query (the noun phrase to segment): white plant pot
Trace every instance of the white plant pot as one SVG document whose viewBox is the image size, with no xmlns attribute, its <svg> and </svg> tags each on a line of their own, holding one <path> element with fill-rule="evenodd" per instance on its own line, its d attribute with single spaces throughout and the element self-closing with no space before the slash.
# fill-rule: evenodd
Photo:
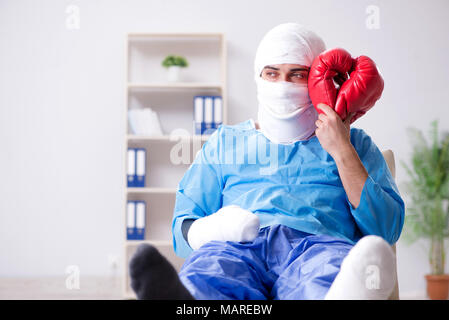
<svg viewBox="0 0 449 320">
<path fill-rule="evenodd" d="M 168 80 L 169 82 L 173 82 L 180 81 L 180 77 L 181 67 L 179 66 L 171 66 L 169 67 L 168 68 Z"/>
</svg>

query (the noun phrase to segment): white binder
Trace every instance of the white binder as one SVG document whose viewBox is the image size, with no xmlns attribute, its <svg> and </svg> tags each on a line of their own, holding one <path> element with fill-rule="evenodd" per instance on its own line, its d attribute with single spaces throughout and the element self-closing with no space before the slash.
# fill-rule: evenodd
<svg viewBox="0 0 449 320">
<path fill-rule="evenodd" d="M 138 201 L 136 207 L 136 235 L 139 240 L 143 240 L 144 239 L 145 231 L 145 212 L 146 206 L 144 201 Z"/>
<path fill-rule="evenodd" d="M 214 117 L 214 121 L 213 128 L 217 128 L 222 124 L 222 120 L 223 114 L 222 116 L 223 111 L 222 102 L 222 97 L 220 96 L 215 96 L 214 99 L 214 111 L 213 109 Z"/>
<path fill-rule="evenodd" d="M 127 213 L 127 239 L 132 241 L 135 237 L 135 225 L 136 227 L 135 218 L 135 202 L 133 201 L 128 201 L 126 215 Z"/>
<path fill-rule="evenodd" d="M 211 129 L 213 129 L 212 125 L 213 123 L 213 97 L 211 96 L 206 96 L 204 99 L 204 117 L 205 131 L 207 131 L 203 133 L 207 134 L 211 134 Z"/>
<path fill-rule="evenodd" d="M 127 162 L 127 181 L 128 187 L 134 187 L 136 182 L 136 153 L 135 149 L 130 148 L 127 153 L 128 157 Z"/>
<path fill-rule="evenodd" d="M 194 99 L 194 118 L 195 134 L 200 135 L 201 135 L 204 129 L 203 109 L 204 101 L 204 97 L 202 96 L 195 96 Z"/>
<path fill-rule="evenodd" d="M 136 152 L 136 186 L 139 187 L 145 187 L 145 183 L 146 165 L 146 150 L 141 148 L 138 148 Z"/>
</svg>

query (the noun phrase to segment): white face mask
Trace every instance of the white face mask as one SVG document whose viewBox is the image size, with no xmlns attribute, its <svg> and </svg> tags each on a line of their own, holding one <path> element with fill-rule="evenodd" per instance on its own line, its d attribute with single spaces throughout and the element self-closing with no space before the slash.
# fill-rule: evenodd
<svg viewBox="0 0 449 320">
<path fill-rule="evenodd" d="M 308 88 L 306 84 L 298 84 L 284 81 L 278 82 L 273 82 L 260 78 L 256 79 L 259 105 L 258 118 L 261 131 L 271 142 L 286 144 L 309 138 L 314 132 L 316 128 L 315 122 L 318 118 L 318 114 L 312 104 L 308 94 Z"/>
<path fill-rule="evenodd" d="M 258 91 L 259 109 L 258 118 L 262 133 L 271 141 L 277 143 L 289 143 L 310 138 L 316 129 L 315 123 L 318 118 L 318 114 L 310 101 L 307 86 L 288 82 L 270 82 L 259 77 L 265 66 L 277 64 L 297 64 L 310 67 L 315 57 L 325 50 L 325 44 L 320 37 L 300 24 L 294 23 L 283 23 L 273 28 L 267 32 L 259 44 L 254 61 L 254 75 Z"/>
</svg>

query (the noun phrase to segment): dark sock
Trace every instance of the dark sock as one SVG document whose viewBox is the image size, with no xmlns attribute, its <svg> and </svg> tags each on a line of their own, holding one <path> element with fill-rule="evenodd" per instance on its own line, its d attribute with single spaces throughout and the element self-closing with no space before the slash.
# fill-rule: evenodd
<svg viewBox="0 0 449 320">
<path fill-rule="evenodd" d="M 176 271 L 172 265 L 168 262 L 166 258 L 161 255 L 156 248 L 148 244 L 140 244 L 130 261 L 129 268 L 131 281 L 130 285 L 136 294 L 139 300 L 150 300 L 154 299 L 169 300 L 192 300 L 194 299 L 181 282 Z"/>
</svg>

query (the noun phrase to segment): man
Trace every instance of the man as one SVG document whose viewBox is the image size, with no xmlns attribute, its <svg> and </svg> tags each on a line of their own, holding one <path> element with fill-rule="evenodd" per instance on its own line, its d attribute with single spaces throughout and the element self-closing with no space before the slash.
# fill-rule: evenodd
<svg viewBox="0 0 449 320">
<path fill-rule="evenodd" d="M 325 50 L 324 42 L 314 33 L 295 23 L 280 24 L 268 32 L 258 47 L 255 60 L 255 78 L 257 86 L 259 106 L 257 125 L 252 119 L 236 125 L 222 126 L 209 138 L 178 186 L 173 223 L 174 248 L 177 254 L 188 258 L 179 274 L 180 281 L 162 270 L 151 278 L 148 264 L 157 262 L 167 270 L 167 263 L 150 247 L 140 248 L 130 266 L 133 286 L 144 290 L 136 290 L 139 298 L 162 298 L 148 288 L 165 279 L 172 279 L 171 289 L 167 289 L 167 298 L 225 299 L 387 299 L 394 286 L 394 255 L 390 247 L 400 237 L 404 216 L 404 204 L 381 153 L 369 136 L 362 129 L 350 128 L 350 116 L 343 121 L 331 107 L 322 104 L 318 106 L 324 113 L 319 115 L 311 104 L 307 88 L 308 71 L 315 57 Z M 373 279 L 366 279 L 367 272 L 373 274 Z"/>
</svg>

